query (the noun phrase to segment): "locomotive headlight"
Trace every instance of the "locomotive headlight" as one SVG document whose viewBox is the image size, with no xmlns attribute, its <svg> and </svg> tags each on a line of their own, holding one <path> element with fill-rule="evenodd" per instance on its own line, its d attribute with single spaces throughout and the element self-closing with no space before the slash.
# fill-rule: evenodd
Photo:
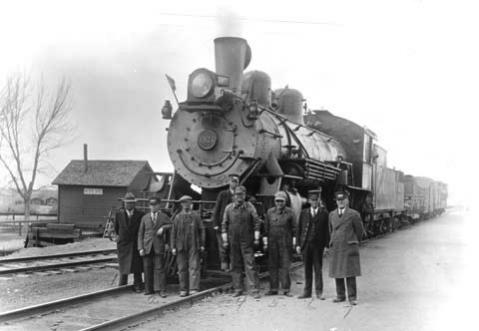
<svg viewBox="0 0 479 331">
<path fill-rule="evenodd" d="M 213 78 L 208 72 L 204 71 L 198 71 L 191 79 L 191 83 L 190 87 L 192 95 L 197 98 L 203 98 L 207 96 L 211 93 L 214 88 L 214 83 Z"/>
</svg>

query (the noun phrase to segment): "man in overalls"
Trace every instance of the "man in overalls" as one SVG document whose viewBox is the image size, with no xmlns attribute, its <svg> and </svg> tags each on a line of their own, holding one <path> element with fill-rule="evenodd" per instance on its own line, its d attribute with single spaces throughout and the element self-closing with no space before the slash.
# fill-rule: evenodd
<svg viewBox="0 0 479 331">
<path fill-rule="evenodd" d="M 259 281 L 258 274 L 254 259 L 254 245 L 259 245 L 260 231 L 259 233 L 260 226 L 259 219 L 255 207 L 249 202 L 245 201 L 246 195 L 246 190 L 244 186 L 239 186 L 235 188 L 235 198 L 233 203 L 231 203 L 226 207 L 222 224 L 222 238 L 225 246 L 230 245 L 230 258 L 232 266 L 233 285 L 235 290 L 233 297 L 241 296 L 243 292 L 243 270 L 246 275 L 249 287 L 255 299 L 260 299 L 259 288 Z"/>
<path fill-rule="evenodd" d="M 290 291 L 291 284 L 289 270 L 291 263 L 291 253 L 296 241 L 295 234 L 295 217 L 292 209 L 286 206 L 286 201 L 287 197 L 285 192 L 281 191 L 275 194 L 275 207 L 268 209 L 265 220 L 265 235 L 263 238 L 264 247 L 268 252 L 268 262 L 270 277 L 270 289 L 265 295 L 277 295 L 280 282 L 285 296 L 291 296 Z"/>
</svg>

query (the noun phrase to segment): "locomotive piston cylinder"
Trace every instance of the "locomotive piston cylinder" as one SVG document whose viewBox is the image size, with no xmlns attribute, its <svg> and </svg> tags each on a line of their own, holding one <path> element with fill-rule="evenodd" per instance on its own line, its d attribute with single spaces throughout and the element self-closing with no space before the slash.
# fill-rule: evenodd
<svg viewBox="0 0 479 331">
<path fill-rule="evenodd" d="M 215 52 L 216 74 L 229 77 L 229 88 L 234 92 L 239 92 L 243 76 L 243 71 L 249 64 L 251 57 L 251 50 L 245 39 L 234 37 L 222 37 L 214 39 L 215 47 Z"/>
</svg>

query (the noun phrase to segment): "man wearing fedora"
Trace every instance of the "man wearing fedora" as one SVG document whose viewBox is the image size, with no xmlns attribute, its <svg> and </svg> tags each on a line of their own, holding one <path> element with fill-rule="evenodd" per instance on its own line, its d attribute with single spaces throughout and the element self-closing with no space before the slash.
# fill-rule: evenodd
<svg viewBox="0 0 479 331">
<path fill-rule="evenodd" d="M 223 218 L 224 212 L 227 205 L 233 202 L 234 190 L 239 184 L 240 179 L 239 175 L 235 174 L 229 174 L 229 187 L 218 194 L 212 218 L 217 239 L 218 245 L 219 256 L 222 270 L 226 272 L 229 268 L 229 261 L 228 254 L 227 250 L 223 244 L 221 233 L 221 225 Z"/>
<path fill-rule="evenodd" d="M 195 294 L 199 291 L 200 281 L 200 252 L 204 252 L 205 242 L 205 229 L 199 214 L 192 210 L 192 197 L 185 195 L 179 199 L 182 209 L 174 218 L 171 234 L 171 240 L 172 254 L 177 256 L 177 260 L 180 288 L 180 296 L 184 297 L 190 294 Z"/>
<path fill-rule="evenodd" d="M 137 248 L 137 237 L 140 224 L 144 213 L 135 208 L 136 200 L 132 192 L 125 193 L 123 200 L 123 207 L 115 214 L 114 227 L 115 232 L 117 235 L 117 244 L 119 267 L 119 286 L 126 285 L 129 273 L 133 273 L 134 277 L 134 286 L 133 288 L 135 292 L 141 292 L 143 286 L 142 281 L 142 261 Z"/>
<path fill-rule="evenodd" d="M 342 302 L 346 300 L 346 295 L 345 280 L 346 278 L 348 300 L 351 305 L 357 305 L 357 298 L 356 277 L 361 275 L 359 251 L 359 244 L 361 240 L 363 232 L 363 228 L 360 215 L 356 210 L 349 208 L 349 201 L 347 193 L 341 191 L 335 192 L 335 197 L 338 208 L 333 211 L 329 214 L 329 223 L 331 236 L 330 243 L 330 260 L 329 277 L 335 278 L 337 297 L 332 301 L 337 302 Z"/>
<path fill-rule="evenodd" d="M 263 238 L 264 247 L 268 252 L 268 264 L 270 276 L 270 289 L 265 295 L 278 295 L 279 285 L 281 284 L 284 296 L 291 296 L 290 291 L 291 284 L 289 270 L 291 263 L 291 254 L 296 241 L 295 234 L 295 217 L 291 208 L 286 206 L 287 195 L 284 191 L 279 191 L 274 196 L 275 206 L 269 209 L 266 214 L 264 226 L 265 226 L 265 235 Z"/>
<path fill-rule="evenodd" d="M 243 271 L 246 275 L 249 289 L 251 290 L 254 298 L 260 299 L 258 274 L 254 258 L 254 245 L 259 245 L 260 233 L 260 222 L 255 208 L 250 202 L 246 201 L 246 188 L 243 186 L 237 186 L 234 191 L 235 195 L 233 203 L 228 204 L 225 210 L 222 225 L 222 238 L 225 246 L 230 245 L 230 258 L 232 266 L 232 270 L 233 286 L 235 290 L 233 296 L 237 297 L 243 294 Z"/>
<path fill-rule="evenodd" d="M 303 299 L 312 297 L 313 271 L 314 269 L 315 287 L 316 297 L 321 300 L 324 300 L 323 291 L 322 265 L 324 248 L 328 246 L 329 242 L 329 234 L 328 213 L 326 209 L 322 206 L 320 196 L 321 190 L 312 190 L 308 192 L 308 200 L 310 207 L 302 210 L 299 221 L 297 232 L 298 242 L 296 248 L 297 253 L 303 255 L 303 259 L 305 276 L 305 284 L 303 294 L 297 298 Z"/>
<path fill-rule="evenodd" d="M 138 246 L 139 254 L 143 257 L 143 261 L 145 278 L 145 295 L 149 295 L 158 292 L 161 297 L 166 297 L 166 273 L 165 256 L 166 234 L 166 229 L 171 227 L 171 223 L 169 217 L 160 210 L 160 198 L 156 197 L 149 198 L 150 212 L 143 216 L 138 233 Z"/>
</svg>

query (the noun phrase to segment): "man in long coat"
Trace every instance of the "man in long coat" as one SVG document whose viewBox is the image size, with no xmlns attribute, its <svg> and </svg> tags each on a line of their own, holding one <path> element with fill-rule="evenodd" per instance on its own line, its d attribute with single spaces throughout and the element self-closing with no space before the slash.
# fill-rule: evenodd
<svg viewBox="0 0 479 331">
<path fill-rule="evenodd" d="M 234 202 L 229 204 L 225 210 L 222 225 L 222 235 L 223 243 L 230 246 L 230 258 L 232 266 L 232 271 L 233 285 L 235 290 L 234 297 L 242 295 L 243 291 L 243 270 L 246 275 L 249 287 L 255 299 L 260 298 L 259 289 L 259 281 L 257 269 L 254 259 L 254 245 L 259 245 L 260 233 L 260 222 L 255 208 L 250 202 L 245 201 L 246 195 L 246 190 L 244 186 L 238 186 L 235 190 L 235 197 Z"/>
<path fill-rule="evenodd" d="M 357 305 L 356 277 L 361 275 L 359 251 L 359 243 L 362 237 L 363 231 L 362 221 L 360 215 L 356 210 L 349 208 L 348 195 L 344 192 L 340 191 L 335 194 L 336 201 L 338 208 L 331 212 L 329 216 L 329 221 L 331 237 L 330 242 L 330 260 L 329 277 L 335 278 L 337 297 L 332 301 L 337 302 L 345 301 L 346 297 L 346 291 L 344 281 L 346 278 L 348 299 L 351 305 Z"/>
<path fill-rule="evenodd" d="M 236 174 L 230 174 L 229 177 L 229 185 L 228 189 L 222 191 L 218 194 L 212 218 L 218 244 L 219 258 L 220 258 L 221 268 L 223 271 L 227 271 L 229 268 L 229 262 L 228 253 L 223 242 L 221 234 L 221 226 L 225 209 L 227 205 L 233 202 L 234 190 L 239 184 L 240 177 Z"/>
<path fill-rule="evenodd" d="M 182 208 L 181 212 L 176 215 L 174 219 L 171 234 L 171 241 L 172 253 L 177 256 L 177 260 L 180 288 L 180 296 L 184 297 L 190 294 L 194 294 L 199 291 L 200 281 L 200 252 L 204 252 L 205 240 L 205 229 L 199 214 L 192 210 L 192 198 L 186 195 L 179 198 Z"/>
<path fill-rule="evenodd" d="M 117 235 L 117 245 L 119 265 L 119 286 L 126 285 L 129 273 L 133 273 L 134 277 L 134 292 L 141 292 L 143 286 L 142 281 L 142 261 L 137 249 L 137 236 L 140 223 L 144 213 L 135 208 L 136 199 L 132 193 L 128 192 L 123 199 L 124 207 L 119 210 L 115 215 L 114 226 L 115 232 Z"/>
<path fill-rule="evenodd" d="M 312 190 L 308 192 L 309 208 L 303 209 L 300 216 L 297 232 L 298 243 L 296 249 L 298 254 L 302 252 L 305 274 L 305 284 L 303 294 L 297 298 L 302 299 L 311 298 L 312 294 L 313 274 L 314 269 L 315 287 L 316 297 L 321 300 L 324 300 L 323 291 L 322 265 L 324 248 L 329 245 L 329 223 L 327 210 L 320 204 L 320 190 Z"/>
<path fill-rule="evenodd" d="M 149 198 L 150 212 L 143 216 L 138 233 L 138 246 L 139 254 L 143 257 L 143 261 L 145 278 L 145 295 L 149 295 L 158 292 L 161 297 L 166 297 L 166 269 L 165 256 L 166 234 L 166 230 L 171 227 L 171 223 L 169 217 L 164 213 L 160 211 L 160 204 L 161 200 L 157 197 Z"/>
</svg>

